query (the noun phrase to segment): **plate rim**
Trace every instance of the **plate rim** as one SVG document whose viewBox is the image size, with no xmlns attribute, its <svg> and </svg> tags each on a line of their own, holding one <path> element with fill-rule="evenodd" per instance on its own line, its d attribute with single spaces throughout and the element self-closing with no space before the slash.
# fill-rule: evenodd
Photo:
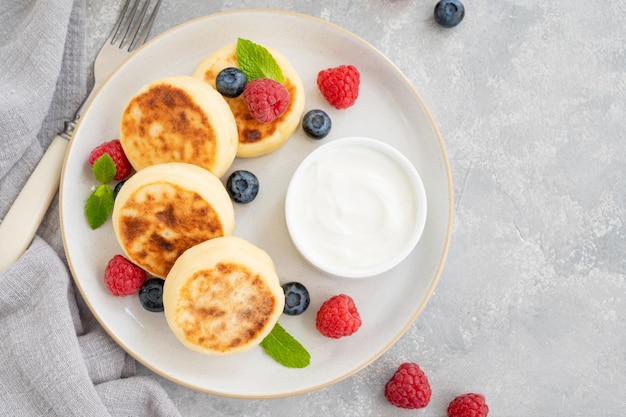
<svg viewBox="0 0 626 417">
<path fill-rule="evenodd" d="M 199 387 L 160 370 L 135 355 L 133 351 L 104 323 L 102 318 L 95 312 L 91 301 L 87 298 L 83 287 L 77 278 L 71 258 L 66 254 L 66 258 L 73 280 L 90 312 L 105 331 L 128 355 L 151 371 L 167 380 L 189 389 L 228 398 L 259 399 L 281 398 L 295 396 L 329 387 L 357 373 L 371 364 L 389 350 L 410 328 L 422 312 L 434 292 L 443 271 L 451 243 L 454 214 L 454 189 L 450 163 L 444 141 L 438 126 L 429 108 L 413 84 L 399 68 L 390 59 L 362 37 L 339 25 L 315 16 L 295 11 L 266 8 L 243 8 L 216 12 L 196 17 L 177 24 L 153 37 L 118 65 L 95 90 L 83 109 L 83 115 L 89 111 L 94 101 L 110 80 L 128 61 L 133 59 L 135 53 L 165 37 L 187 26 L 202 21 L 233 15 L 252 14 L 285 15 L 307 20 L 342 33 L 374 54 L 394 71 L 410 89 L 411 95 L 419 102 L 437 139 L 446 176 L 448 202 L 447 223 L 442 250 L 433 275 L 420 303 L 394 336 L 390 339 L 373 355 L 349 371 L 321 383 L 302 389 L 277 394 L 257 395 L 226 393 Z M 63 211 L 63 199 L 65 176 L 69 152 L 76 136 L 72 136 L 63 162 L 59 195 L 59 209 L 63 247 L 67 250 Z M 79 130 L 84 118 L 80 118 L 75 128 L 75 132 Z"/>
</svg>

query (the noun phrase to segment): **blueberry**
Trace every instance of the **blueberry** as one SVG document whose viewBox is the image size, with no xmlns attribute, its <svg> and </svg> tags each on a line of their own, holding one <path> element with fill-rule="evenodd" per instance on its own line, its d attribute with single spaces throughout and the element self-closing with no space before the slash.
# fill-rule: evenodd
<svg viewBox="0 0 626 417">
<path fill-rule="evenodd" d="M 142 306 L 147 310 L 153 312 L 161 312 L 164 310 L 163 303 L 163 290 L 164 280 L 159 278 L 150 278 L 145 281 L 139 291 L 139 299 Z"/>
<path fill-rule="evenodd" d="M 463 20 L 465 11 L 464 6 L 459 0 L 440 0 L 436 5 L 434 11 L 434 17 L 437 23 L 444 27 L 449 28 L 456 26 Z"/>
<path fill-rule="evenodd" d="M 303 313 L 308 307 L 310 303 L 310 297 L 307 288 L 302 284 L 298 282 L 290 282 L 282 285 L 285 296 L 285 303 L 283 312 L 288 315 L 298 315 Z"/>
<path fill-rule="evenodd" d="M 238 203 L 248 203 L 255 199 L 259 189 L 259 182 L 256 176 L 251 172 L 244 170 L 236 170 L 228 177 L 226 187 L 228 193 L 233 200 Z"/>
<path fill-rule="evenodd" d="M 224 96 L 230 98 L 238 97 L 244 91 L 246 84 L 246 76 L 240 69 L 233 67 L 228 67 L 219 72 L 216 78 L 216 89 Z"/>
<path fill-rule="evenodd" d="M 123 186 L 126 181 L 127 180 L 123 180 L 123 181 L 118 182 L 114 188 L 114 199 L 116 198 L 119 192 Z"/>
<path fill-rule="evenodd" d="M 314 109 L 306 113 L 303 118 L 302 123 L 303 130 L 310 138 L 317 139 L 322 139 L 329 134 L 331 127 L 331 120 L 327 113 L 322 110 Z"/>
</svg>

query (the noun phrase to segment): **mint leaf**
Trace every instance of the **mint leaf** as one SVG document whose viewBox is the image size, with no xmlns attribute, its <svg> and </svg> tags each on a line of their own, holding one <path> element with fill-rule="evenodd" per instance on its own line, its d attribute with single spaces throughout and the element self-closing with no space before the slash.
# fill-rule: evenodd
<svg viewBox="0 0 626 417">
<path fill-rule="evenodd" d="M 279 363 L 287 367 L 294 368 L 304 368 L 310 364 L 310 353 L 277 322 L 269 335 L 264 338 L 260 345 L 264 349 L 266 353 Z"/>
<path fill-rule="evenodd" d="M 281 68 L 268 50 L 264 47 L 246 39 L 238 38 L 236 49 L 237 58 L 240 70 L 245 74 L 248 81 L 258 78 L 269 78 L 284 84 L 284 77 Z"/>
<path fill-rule="evenodd" d="M 113 180 L 116 174 L 116 167 L 114 162 L 110 155 L 105 153 L 97 159 L 92 167 L 92 171 L 95 177 L 100 183 L 104 184 L 109 182 Z"/>
<path fill-rule="evenodd" d="M 85 212 L 88 223 L 92 229 L 96 229 L 106 222 L 113 208 L 114 202 L 114 193 L 112 188 L 105 184 L 100 184 L 87 200 L 85 207 Z"/>
</svg>

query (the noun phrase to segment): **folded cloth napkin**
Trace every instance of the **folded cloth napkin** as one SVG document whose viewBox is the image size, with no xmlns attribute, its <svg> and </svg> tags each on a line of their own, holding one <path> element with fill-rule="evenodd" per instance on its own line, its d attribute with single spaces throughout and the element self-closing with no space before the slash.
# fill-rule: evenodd
<svg viewBox="0 0 626 417">
<path fill-rule="evenodd" d="M 152 378 L 135 376 L 135 363 L 104 331 L 91 314 L 75 288 L 66 264 L 59 228 L 58 204 L 55 200 L 30 247 L 18 262 L 0 274 L 0 414 L 10 416 L 179 416 L 178 411 L 161 386 Z M 87 69 L 84 44 L 85 0 L 1 0 L 0 9 L 0 219 L 5 216 L 10 206 L 56 132 L 62 129 L 64 120 L 70 119 L 86 93 Z M 0 250 L 12 243 L 0 241 Z"/>
</svg>

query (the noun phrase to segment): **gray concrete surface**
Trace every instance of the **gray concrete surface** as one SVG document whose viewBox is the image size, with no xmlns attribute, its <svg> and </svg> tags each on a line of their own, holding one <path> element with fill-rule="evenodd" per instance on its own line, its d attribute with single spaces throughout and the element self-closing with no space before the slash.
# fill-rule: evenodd
<svg viewBox="0 0 626 417">
<path fill-rule="evenodd" d="M 166 388 L 184 416 L 445 416 L 448 402 L 457 394 L 473 391 L 485 394 L 492 416 L 623 416 L 626 412 L 626 293 L 626 147 L 623 142 L 626 128 L 626 4 L 621 0 L 540 0 L 466 1 L 466 19 L 455 29 L 440 29 L 432 19 L 435 0 L 233 1 L 165 0 L 154 33 L 201 15 L 241 8 L 270 8 L 296 11 L 325 19 L 355 33 L 383 52 L 406 74 L 429 106 L 444 138 L 453 172 L 455 199 L 453 236 L 446 266 L 433 296 L 410 330 L 389 351 L 365 369 L 331 387 L 295 397 L 267 400 L 248 400 L 224 398 L 196 392 L 155 376 Z M 400 363 L 407 360 L 417 361 L 427 373 L 434 391 L 429 407 L 422 411 L 403 411 L 388 404 L 383 397 L 383 385 Z M 93 56 L 116 17 L 118 0 L 88 0 L 89 53 Z"/>
</svg>

